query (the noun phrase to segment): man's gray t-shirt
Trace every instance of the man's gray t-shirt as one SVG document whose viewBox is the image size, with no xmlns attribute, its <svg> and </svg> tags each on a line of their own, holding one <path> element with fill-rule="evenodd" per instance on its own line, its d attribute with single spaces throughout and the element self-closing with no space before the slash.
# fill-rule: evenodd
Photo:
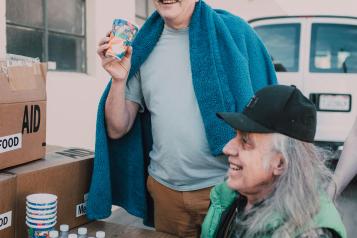
<svg viewBox="0 0 357 238">
<path fill-rule="evenodd" d="M 126 99 L 140 104 L 140 111 L 142 111 L 144 102 L 151 115 L 153 146 L 150 156 L 151 160 L 148 170 L 150 175 L 159 182 L 172 189 L 179 191 L 190 191 L 209 187 L 223 181 L 228 168 L 228 160 L 223 156 L 215 157 L 211 155 L 206 136 L 203 122 L 193 88 L 189 50 L 189 28 L 176 30 L 165 27 L 161 36 L 156 46 L 137 74 L 128 82 L 126 92 Z"/>
</svg>

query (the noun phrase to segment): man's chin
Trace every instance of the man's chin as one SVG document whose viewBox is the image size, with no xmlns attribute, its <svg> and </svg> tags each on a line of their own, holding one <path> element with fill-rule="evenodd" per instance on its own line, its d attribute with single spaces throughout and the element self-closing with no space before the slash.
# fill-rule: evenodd
<svg viewBox="0 0 357 238">
<path fill-rule="evenodd" d="M 230 177 L 229 176 L 227 180 L 226 183 L 227 181 L 227 186 L 232 189 L 237 191 L 238 187 L 237 185 L 239 185 Z"/>
</svg>

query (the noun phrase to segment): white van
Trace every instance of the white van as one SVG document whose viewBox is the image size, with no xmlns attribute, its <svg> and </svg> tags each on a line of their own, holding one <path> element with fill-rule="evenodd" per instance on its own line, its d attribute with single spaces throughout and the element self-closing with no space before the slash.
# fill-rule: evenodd
<svg viewBox="0 0 357 238">
<path fill-rule="evenodd" d="M 333 149 L 342 149 L 342 145 L 348 134 L 357 115 L 357 17 L 325 16 L 291 16 L 287 17 L 274 17 L 254 19 L 249 21 L 263 41 L 271 56 L 276 70 L 279 84 L 296 85 L 309 98 L 314 102 L 318 111 L 317 117 L 318 121 L 315 140 L 322 146 L 328 146 Z"/>
</svg>

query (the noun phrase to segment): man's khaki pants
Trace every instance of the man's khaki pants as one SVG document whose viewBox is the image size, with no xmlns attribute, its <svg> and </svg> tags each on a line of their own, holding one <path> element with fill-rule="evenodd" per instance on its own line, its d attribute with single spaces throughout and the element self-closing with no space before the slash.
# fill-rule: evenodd
<svg viewBox="0 0 357 238">
<path fill-rule="evenodd" d="M 201 225 L 207 212 L 210 202 L 209 196 L 211 188 L 212 187 L 199 190 L 183 192 L 173 190 L 161 184 L 150 176 L 149 175 L 147 182 L 147 188 L 153 199 L 154 203 L 154 210 L 155 230 L 168 233 L 181 237 L 199 237 L 200 233 Z"/>
</svg>

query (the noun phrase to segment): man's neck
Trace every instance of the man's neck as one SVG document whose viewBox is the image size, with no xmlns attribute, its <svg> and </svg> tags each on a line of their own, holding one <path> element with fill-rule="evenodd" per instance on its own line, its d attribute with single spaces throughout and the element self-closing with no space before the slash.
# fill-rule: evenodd
<svg viewBox="0 0 357 238">
<path fill-rule="evenodd" d="M 241 194 L 243 195 L 247 198 L 247 202 L 246 206 L 244 210 L 246 211 L 250 210 L 253 206 L 260 202 L 261 202 L 267 198 L 273 191 L 273 188 L 271 187 L 270 187 L 263 189 L 256 193 L 246 194 Z"/>
<path fill-rule="evenodd" d="M 189 22 L 191 21 L 187 20 L 189 21 L 176 22 L 178 21 L 174 22 L 171 22 L 167 20 L 166 19 L 165 23 L 169 28 L 177 30 L 181 29 L 186 28 L 189 26 Z"/>
</svg>

